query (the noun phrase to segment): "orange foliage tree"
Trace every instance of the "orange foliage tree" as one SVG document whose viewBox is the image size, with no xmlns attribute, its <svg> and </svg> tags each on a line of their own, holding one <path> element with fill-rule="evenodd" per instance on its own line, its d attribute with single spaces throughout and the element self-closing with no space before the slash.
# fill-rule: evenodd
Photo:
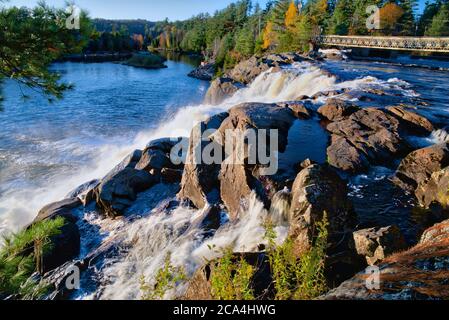
<svg viewBox="0 0 449 320">
<path fill-rule="evenodd" d="M 139 34 L 133 34 L 132 39 L 134 44 L 136 48 L 136 49 L 141 50 L 143 49 L 144 42 L 144 38 L 143 35 Z"/>
<path fill-rule="evenodd" d="M 299 15 L 298 9 L 294 1 L 292 1 L 289 6 L 288 11 L 287 9 L 285 20 L 285 24 L 288 29 L 294 29 L 298 20 L 298 13 Z"/>
<path fill-rule="evenodd" d="M 382 29 L 384 34 L 389 34 L 394 33 L 397 28 L 397 24 L 399 20 L 403 15 L 404 14 L 404 10 L 399 6 L 394 3 L 389 3 L 385 4 L 380 10 L 379 15 L 380 15 L 381 29 Z"/>
<path fill-rule="evenodd" d="M 275 45 L 277 36 L 275 30 L 274 32 L 273 23 L 274 22 L 268 21 L 264 30 L 263 35 L 263 49 L 268 49 L 274 46 Z"/>
</svg>

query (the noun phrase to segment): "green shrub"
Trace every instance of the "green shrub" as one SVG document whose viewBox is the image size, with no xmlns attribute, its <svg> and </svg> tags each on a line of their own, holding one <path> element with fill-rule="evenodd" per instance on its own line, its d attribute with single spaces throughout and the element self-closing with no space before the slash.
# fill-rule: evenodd
<svg viewBox="0 0 449 320">
<path fill-rule="evenodd" d="M 267 253 L 272 274 L 276 300 L 287 300 L 292 299 L 309 300 L 317 297 L 326 291 L 326 282 L 324 274 L 324 265 L 326 253 L 328 233 L 327 228 L 328 225 L 326 213 L 322 222 L 317 222 L 317 237 L 312 245 L 310 250 L 304 253 L 299 259 L 295 256 L 294 249 L 294 243 L 291 238 L 287 239 L 280 247 L 276 245 L 275 240 L 277 237 L 273 224 L 268 220 L 264 223 L 265 233 L 265 238 L 268 242 Z"/>
<path fill-rule="evenodd" d="M 251 287 L 251 281 L 256 270 L 242 257 L 236 262 L 234 256 L 232 249 L 229 248 L 223 251 L 224 256 L 211 266 L 211 275 L 210 277 L 212 297 L 217 300 L 254 300 L 254 293 Z"/>
<path fill-rule="evenodd" d="M 154 54 L 149 53 L 147 54 L 134 54 L 130 59 L 125 62 L 126 65 L 143 68 L 153 69 L 154 68 L 163 68 L 165 67 L 163 58 L 159 56 Z"/>
<path fill-rule="evenodd" d="M 169 253 L 166 257 L 164 266 L 160 269 L 158 271 L 155 278 L 155 285 L 149 285 L 146 281 L 144 276 L 141 277 L 141 300 L 163 300 L 165 296 L 168 291 L 174 289 L 179 282 L 186 280 L 186 276 L 183 268 L 177 267 L 172 266 L 171 261 L 171 254 Z"/>
<path fill-rule="evenodd" d="M 33 299 L 38 298 L 44 294 L 46 290 L 46 285 L 30 279 L 30 276 L 36 271 L 42 273 L 42 260 L 45 253 L 52 249 L 51 237 L 58 235 L 65 223 L 64 219 L 60 217 L 53 220 L 48 220 L 40 222 L 27 229 L 21 231 L 15 234 L 3 237 L 3 244 L 0 250 L 0 293 L 6 296 L 13 295 L 21 299 Z"/>
</svg>

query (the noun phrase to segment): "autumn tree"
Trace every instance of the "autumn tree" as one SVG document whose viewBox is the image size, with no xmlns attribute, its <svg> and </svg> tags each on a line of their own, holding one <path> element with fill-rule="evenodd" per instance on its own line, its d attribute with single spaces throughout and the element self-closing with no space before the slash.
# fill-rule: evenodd
<svg viewBox="0 0 449 320">
<path fill-rule="evenodd" d="M 272 21 L 268 21 L 263 33 L 263 47 L 264 49 L 268 49 L 272 48 L 276 45 L 277 41 L 277 35 L 274 29 L 274 24 Z"/>
<path fill-rule="evenodd" d="M 143 35 L 139 34 L 133 34 L 132 39 L 136 50 L 142 51 L 144 43 L 144 39 Z"/>
<path fill-rule="evenodd" d="M 298 14 L 299 14 L 297 6 L 294 1 L 291 1 L 291 2 L 288 9 L 286 13 L 285 20 L 285 25 L 288 31 L 289 30 L 293 29 L 296 27 L 298 20 Z"/>
<path fill-rule="evenodd" d="M 380 24 L 382 31 L 383 35 L 389 35 L 393 34 L 398 31 L 398 23 L 399 19 L 403 16 L 404 10 L 399 6 L 394 3 L 389 2 L 382 7 L 379 12 L 380 18 Z"/>
</svg>

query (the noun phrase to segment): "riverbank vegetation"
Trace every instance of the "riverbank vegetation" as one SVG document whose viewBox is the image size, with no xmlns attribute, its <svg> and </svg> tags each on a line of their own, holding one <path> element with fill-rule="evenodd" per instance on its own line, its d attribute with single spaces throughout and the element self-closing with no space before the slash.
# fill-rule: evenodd
<svg viewBox="0 0 449 320">
<path fill-rule="evenodd" d="M 423 14 L 419 17 L 414 14 L 418 0 L 358 0 L 354 2 L 346 0 L 308 0 L 303 2 L 296 0 L 270 0 L 264 8 L 250 0 L 239 0 L 212 14 L 200 14 L 184 21 L 171 22 L 167 20 L 156 22 L 141 20 L 124 20 L 112 21 L 100 19 L 91 20 L 85 12 L 81 13 L 80 30 L 68 30 L 65 25 L 68 14 L 65 10 L 52 8 L 42 3 L 33 9 L 1 6 L 5 2 L 0 0 L 0 41 L 2 45 L 0 49 L 0 77 L 15 79 L 19 84 L 44 93 L 49 97 L 61 98 L 62 93 L 71 86 L 60 82 L 58 74 L 48 71 L 49 64 L 64 56 L 75 53 L 134 52 L 150 49 L 193 53 L 200 54 L 217 66 L 216 71 L 220 73 L 255 54 L 266 52 L 307 51 L 313 48 L 316 37 L 321 34 L 356 35 L 449 36 L 449 2 L 445 0 L 427 1 Z M 379 8 L 380 26 L 372 30 L 367 29 L 366 22 L 370 14 L 365 11 L 369 5 L 375 5 Z M 144 60 L 148 62 L 147 58 L 138 57 L 131 60 Z"/>
<path fill-rule="evenodd" d="M 447 0 L 427 1 L 424 13 L 420 16 L 416 15 L 417 0 L 384 1 L 380 0 L 359 0 L 355 1 L 341 0 L 332 1 L 326 0 L 313 0 L 303 1 L 281 0 L 271 1 L 263 8 L 249 0 L 240 0 L 213 14 L 200 14 L 186 21 L 171 22 L 165 21 L 147 28 L 144 40 L 153 49 L 172 50 L 201 53 L 216 64 L 220 68 L 226 69 L 255 54 L 263 52 L 306 51 L 311 50 L 317 35 L 324 34 L 348 35 L 445 36 L 449 34 L 449 16 Z M 369 30 L 366 25 L 371 14 L 366 11 L 371 4 L 379 8 L 379 24 L 373 29 Z"/>
<path fill-rule="evenodd" d="M 3 241 L 0 252 L 0 299 L 6 298 L 10 295 L 14 295 L 16 299 L 35 299 L 41 297 L 46 291 L 46 286 L 31 277 L 34 272 L 43 273 L 42 267 L 45 253 L 52 248 L 51 238 L 60 234 L 61 230 L 65 223 L 64 218 L 55 218 L 57 219 L 44 221 L 36 224 L 15 234 L 3 237 Z"/>
<path fill-rule="evenodd" d="M 327 286 L 325 272 L 325 265 L 328 241 L 328 232 L 329 222 L 325 213 L 322 220 L 316 223 L 317 230 L 315 239 L 310 244 L 310 249 L 306 250 L 298 257 L 295 251 L 295 242 L 291 237 L 287 238 L 283 244 L 278 245 L 276 241 L 278 237 L 275 231 L 275 226 L 269 218 L 262 224 L 265 231 L 264 239 L 268 243 L 265 252 L 260 254 L 255 260 L 251 258 L 251 254 L 235 253 L 232 246 L 217 251 L 215 245 L 208 247 L 222 257 L 208 262 L 205 268 L 209 284 L 207 286 L 210 298 L 216 300 L 243 300 L 248 301 L 262 299 L 287 300 L 312 300 L 327 292 Z M 171 264 L 171 256 L 167 255 L 164 266 L 157 272 L 152 285 L 146 282 L 145 276 L 141 278 L 141 300 L 161 300 L 167 297 L 168 292 L 184 282 L 195 282 L 195 276 L 188 280 L 183 268 L 175 267 Z M 255 287 L 260 288 L 265 285 L 262 292 L 256 292 Z M 260 278 L 265 278 L 262 282 Z"/>
<path fill-rule="evenodd" d="M 155 54 L 149 53 L 144 53 L 146 54 L 140 53 L 142 54 L 133 54 L 133 56 L 128 60 L 123 63 L 124 64 L 130 66 L 141 68 L 150 69 L 155 69 L 166 68 L 166 65 L 164 63 L 165 59 L 160 56 Z"/>
<path fill-rule="evenodd" d="M 81 13 L 80 20 L 81 30 L 68 30 L 65 23 L 69 15 L 65 10 L 52 8 L 42 3 L 32 9 L 14 7 L 10 8 L 2 7 L 0 2 L 0 75 L 6 78 L 16 80 L 20 86 L 24 86 L 40 92 L 50 97 L 60 98 L 65 90 L 71 87 L 67 84 L 59 82 L 60 78 L 58 74 L 48 70 L 49 65 L 54 61 L 67 54 L 80 52 L 88 44 L 91 27 L 87 13 Z"/>
</svg>

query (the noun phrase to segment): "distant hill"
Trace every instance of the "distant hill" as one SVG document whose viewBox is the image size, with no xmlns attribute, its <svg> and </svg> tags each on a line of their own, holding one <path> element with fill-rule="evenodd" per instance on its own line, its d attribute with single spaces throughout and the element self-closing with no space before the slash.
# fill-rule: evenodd
<svg viewBox="0 0 449 320">
<path fill-rule="evenodd" d="M 144 35 L 148 29 L 154 27 L 156 23 L 154 22 L 138 19 L 140 20 L 119 20 L 97 19 L 93 19 L 93 23 L 97 31 L 102 32 L 112 32 L 114 29 L 118 31 L 124 26 L 127 28 L 130 34 L 140 34 Z"/>
</svg>

